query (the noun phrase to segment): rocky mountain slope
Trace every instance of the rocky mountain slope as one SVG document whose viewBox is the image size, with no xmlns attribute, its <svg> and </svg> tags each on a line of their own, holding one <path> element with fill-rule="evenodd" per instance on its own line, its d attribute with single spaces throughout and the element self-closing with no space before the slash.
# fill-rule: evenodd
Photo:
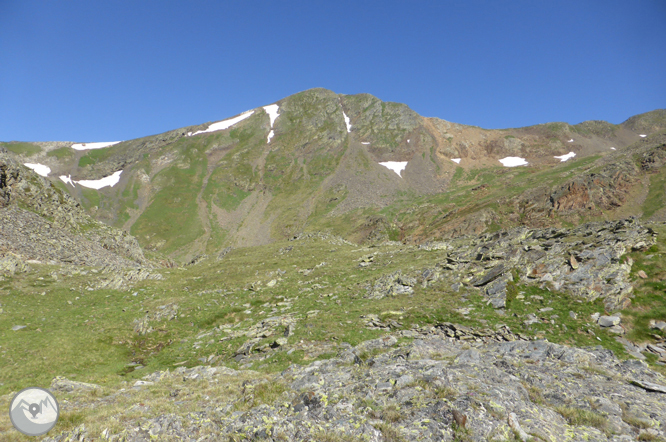
<svg viewBox="0 0 666 442">
<path fill-rule="evenodd" d="M 69 194 L 53 186 L 51 182 L 39 176 L 12 158 L 4 148 L 0 147 L 0 224 L 2 231 L 0 235 L 0 256 L 4 256 L 3 261 L 15 266 L 24 267 L 23 261 L 31 260 L 52 264 L 67 264 L 95 266 L 135 267 L 148 264 L 136 239 L 121 230 L 113 228 L 91 218 Z"/>
<path fill-rule="evenodd" d="M 228 247 L 264 244 L 306 231 L 327 231 L 356 242 L 391 239 L 418 243 L 432 237 L 447 237 L 521 225 L 536 227 L 554 224 L 562 227 L 587 220 L 620 218 L 630 214 L 664 216 L 642 206 L 626 208 L 626 202 L 639 202 L 650 190 L 660 167 L 645 170 L 631 158 L 635 152 L 661 148 L 666 127 L 666 111 L 658 110 L 633 117 L 618 126 L 597 120 L 578 124 L 552 123 L 518 129 L 488 130 L 420 116 L 403 104 L 383 102 L 369 94 L 341 95 L 322 89 L 312 89 L 286 98 L 268 107 L 253 109 L 224 130 L 208 123 L 91 150 L 74 150 L 71 143 L 5 143 L 5 147 L 20 155 L 20 161 L 47 165 L 51 170 L 48 178 L 63 191 L 67 191 L 98 219 L 131 232 L 143 246 L 186 263 L 199 254 L 216 254 Z M 95 190 L 62 182 L 59 176 L 76 181 L 102 178 L 123 170 L 116 186 Z M 530 166 L 506 168 L 498 160 L 508 157 L 524 157 Z M 406 162 L 406 167 L 398 174 L 381 164 Z M 563 162 L 560 158 L 572 152 L 577 155 Z"/>
<path fill-rule="evenodd" d="M 0 407 L 6 409 L 17 390 L 34 385 L 51 388 L 61 405 L 60 422 L 44 441 L 253 440 L 388 441 L 436 440 L 453 441 L 666 440 L 666 211 L 666 110 L 634 116 L 618 126 L 594 120 L 574 125 L 554 123 L 516 129 L 488 130 L 420 116 L 402 104 L 382 102 L 371 95 L 341 95 L 315 88 L 242 114 L 230 121 L 198 125 L 96 149 L 70 142 L 0 142 Z M 2 440 L 25 440 L 0 413 Z M 504 167 L 507 156 L 527 160 L 528 166 Z"/>
<path fill-rule="evenodd" d="M 46 441 L 85 440 L 312 440 L 335 441 L 456 440 L 460 441 L 547 440 L 664 440 L 666 421 L 661 405 L 666 394 L 666 311 L 663 278 L 666 273 L 666 224 L 646 224 L 632 219 L 582 225 L 573 229 L 518 229 L 413 245 L 391 242 L 364 248 L 329 234 L 307 235 L 269 245 L 238 249 L 184 268 L 160 270 L 161 279 L 136 281 L 129 290 L 100 285 L 108 276 L 90 271 L 73 274 L 65 268 L 30 263 L 28 272 L 13 275 L 0 282 L 2 362 L 6 370 L 0 373 L 5 403 L 24 385 L 49 385 L 62 403 L 62 422 Z M 0 416 L 0 431 L 10 432 L 9 423 Z"/>
</svg>

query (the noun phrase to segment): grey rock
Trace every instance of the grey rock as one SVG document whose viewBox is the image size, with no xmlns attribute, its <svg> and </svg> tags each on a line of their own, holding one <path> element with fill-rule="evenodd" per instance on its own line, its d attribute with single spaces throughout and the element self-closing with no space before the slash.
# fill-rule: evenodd
<svg viewBox="0 0 666 442">
<path fill-rule="evenodd" d="M 612 327 L 620 324 L 621 320 L 621 318 L 617 316 L 600 316 L 597 322 L 601 327 Z"/>
<path fill-rule="evenodd" d="M 457 364 L 474 364 L 480 362 L 481 354 L 475 349 L 470 349 L 464 351 L 457 356 L 454 362 Z"/>
<path fill-rule="evenodd" d="M 28 326 L 22 325 L 16 325 L 11 328 L 13 329 L 11 330 L 16 331 L 26 328 Z"/>
<path fill-rule="evenodd" d="M 648 391 L 662 393 L 666 394 L 666 386 L 646 381 L 633 379 L 630 383 L 642 388 Z"/>
<path fill-rule="evenodd" d="M 504 264 L 499 264 L 483 275 L 475 279 L 470 284 L 477 287 L 485 285 L 499 276 L 506 270 Z"/>
<path fill-rule="evenodd" d="M 659 321 L 651 320 L 649 323 L 649 328 L 655 330 L 666 331 L 666 322 L 664 321 Z"/>
<path fill-rule="evenodd" d="M 101 389 L 99 385 L 88 383 L 73 381 L 61 376 L 56 376 L 52 381 L 50 388 L 53 391 L 57 391 L 70 392 L 80 390 L 88 391 L 92 390 Z"/>
</svg>

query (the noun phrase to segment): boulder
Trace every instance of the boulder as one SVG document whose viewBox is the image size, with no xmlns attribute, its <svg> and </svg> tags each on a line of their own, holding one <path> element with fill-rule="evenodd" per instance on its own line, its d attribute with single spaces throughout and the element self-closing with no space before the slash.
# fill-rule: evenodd
<svg viewBox="0 0 666 442">
<path fill-rule="evenodd" d="M 617 316 L 600 316 L 597 322 L 601 327 L 611 327 L 619 325 L 621 321 L 621 318 Z"/>
</svg>

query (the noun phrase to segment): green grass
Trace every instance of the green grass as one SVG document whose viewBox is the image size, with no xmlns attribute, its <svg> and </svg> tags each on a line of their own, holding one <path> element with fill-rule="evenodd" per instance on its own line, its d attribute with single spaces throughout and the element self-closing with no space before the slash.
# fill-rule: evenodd
<svg viewBox="0 0 666 442">
<path fill-rule="evenodd" d="M 36 154 L 41 152 L 42 150 L 39 146 L 31 143 L 23 142 L 0 142 L 0 146 L 6 148 L 7 150 L 16 154 L 25 156 L 29 157 Z"/>
<path fill-rule="evenodd" d="M 114 145 L 109 147 L 100 149 L 94 149 L 89 151 L 79 159 L 78 167 L 84 167 L 88 165 L 93 165 L 97 163 L 105 160 L 109 158 L 115 150 L 116 148 Z"/>
<path fill-rule="evenodd" d="M 82 205 L 87 209 L 94 207 L 99 207 L 100 203 L 100 195 L 98 191 L 94 189 L 90 189 L 82 188 Z"/>
<path fill-rule="evenodd" d="M 74 150 L 69 147 L 63 147 L 56 149 L 52 150 L 47 153 L 47 156 L 52 157 L 54 157 L 58 159 L 63 159 L 68 158 L 74 156 Z"/>
<path fill-rule="evenodd" d="M 143 245 L 150 247 L 163 241 L 162 252 L 171 252 L 190 243 L 203 234 L 203 230 L 198 213 L 198 207 L 194 196 L 200 192 L 207 162 L 204 155 L 194 149 L 187 152 L 186 159 L 188 168 L 180 168 L 176 165 L 164 169 L 153 178 L 154 185 L 161 189 L 154 196 L 150 204 L 133 225 L 131 231 Z"/>
<path fill-rule="evenodd" d="M 650 181 L 650 185 L 648 194 L 642 206 L 643 212 L 643 218 L 646 219 L 653 215 L 658 210 L 664 208 L 666 201 L 666 173 L 662 170 L 657 173 L 649 176 Z"/>
</svg>

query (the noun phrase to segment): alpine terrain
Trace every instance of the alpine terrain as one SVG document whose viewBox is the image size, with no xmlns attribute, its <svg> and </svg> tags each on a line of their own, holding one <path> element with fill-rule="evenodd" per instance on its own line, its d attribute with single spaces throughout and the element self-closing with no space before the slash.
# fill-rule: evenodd
<svg viewBox="0 0 666 442">
<path fill-rule="evenodd" d="M 666 441 L 666 108 L 636 115 L 619 124 L 591 121 L 491 130 L 418 115 L 406 105 L 382 101 L 369 94 L 345 95 L 322 89 L 311 89 L 225 119 L 127 141 L 0 142 L 0 407 L 6 410 L 17 392 L 32 385 L 50 389 L 59 400 L 60 420 L 44 441 L 250 441 Z M 8 414 L 0 413 L 0 440 L 29 440 L 13 428 Z"/>
</svg>

